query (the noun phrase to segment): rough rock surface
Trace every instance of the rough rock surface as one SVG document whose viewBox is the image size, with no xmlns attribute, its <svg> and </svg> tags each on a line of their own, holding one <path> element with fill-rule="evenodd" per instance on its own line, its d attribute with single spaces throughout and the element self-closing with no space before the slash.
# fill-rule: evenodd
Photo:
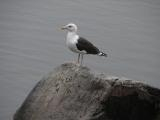
<svg viewBox="0 0 160 120">
<path fill-rule="evenodd" d="M 20 108 L 19 108 L 14 116 L 14 120 L 160 120 L 160 90 L 156 88 L 151 87 L 143 83 L 137 81 L 117 78 L 115 77 L 108 77 L 103 74 L 96 74 L 92 72 L 89 68 L 85 67 L 81 67 L 71 63 L 66 63 L 58 67 L 52 72 L 41 80 L 34 88 L 28 96 Z"/>
</svg>

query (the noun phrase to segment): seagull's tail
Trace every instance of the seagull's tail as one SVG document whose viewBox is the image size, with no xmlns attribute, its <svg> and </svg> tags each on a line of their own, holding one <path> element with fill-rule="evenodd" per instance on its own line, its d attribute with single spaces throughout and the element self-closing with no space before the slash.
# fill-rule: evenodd
<svg viewBox="0 0 160 120">
<path fill-rule="evenodd" d="M 101 56 L 107 57 L 107 54 L 101 51 L 100 51 L 98 55 Z"/>
</svg>

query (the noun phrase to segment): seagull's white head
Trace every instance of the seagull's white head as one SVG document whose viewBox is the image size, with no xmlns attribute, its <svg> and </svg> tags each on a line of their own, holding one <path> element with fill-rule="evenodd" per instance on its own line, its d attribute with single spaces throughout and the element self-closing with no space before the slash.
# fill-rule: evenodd
<svg viewBox="0 0 160 120">
<path fill-rule="evenodd" d="M 62 30 L 66 30 L 70 32 L 77 32 L 77 25 L 74 24 L 74 23 L 70 23 L 62 27 Z"/>
</svg>

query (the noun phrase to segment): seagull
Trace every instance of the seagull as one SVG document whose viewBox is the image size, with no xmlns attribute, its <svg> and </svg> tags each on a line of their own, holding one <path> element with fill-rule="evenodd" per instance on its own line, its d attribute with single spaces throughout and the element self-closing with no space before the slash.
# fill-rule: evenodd
<svg viewBox="0 0 160 120">
<path fill-rule="evenodd" d="M 107 54 L 101 51 L 94 45 L 89 41 L 82 37 L 80 37 L 77 33 L 77 29 L 78 31 L 77 25 L 73 23 L 70 23 L 66 25 L 61 28 L 63 30 L 67 30 L 66 44 L 71 51 L 77 53 L 78 53 L 78 58 L 77 63 L 81 65 L 82 65 L 83 57 L 84 54 L 89 54 L 101 56 L 107 57 Z"/>
</svg>

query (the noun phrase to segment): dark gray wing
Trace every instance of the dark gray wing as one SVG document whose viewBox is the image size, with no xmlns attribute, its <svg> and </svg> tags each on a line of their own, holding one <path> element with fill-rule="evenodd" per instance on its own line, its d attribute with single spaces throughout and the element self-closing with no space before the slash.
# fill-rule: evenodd
<svg viewBox="0 0 160 120">
<path fill-rule="evenodd" d="M 93 44 L 84 38 L 80 37 L 78 40 L 78 43 L 76 44 L 77 48 L 81 51 L 85 50 L 87 53 L 88 54 L 98 54 L 100 52 L 98 48 L 93 45 Z"/>
</svg>

